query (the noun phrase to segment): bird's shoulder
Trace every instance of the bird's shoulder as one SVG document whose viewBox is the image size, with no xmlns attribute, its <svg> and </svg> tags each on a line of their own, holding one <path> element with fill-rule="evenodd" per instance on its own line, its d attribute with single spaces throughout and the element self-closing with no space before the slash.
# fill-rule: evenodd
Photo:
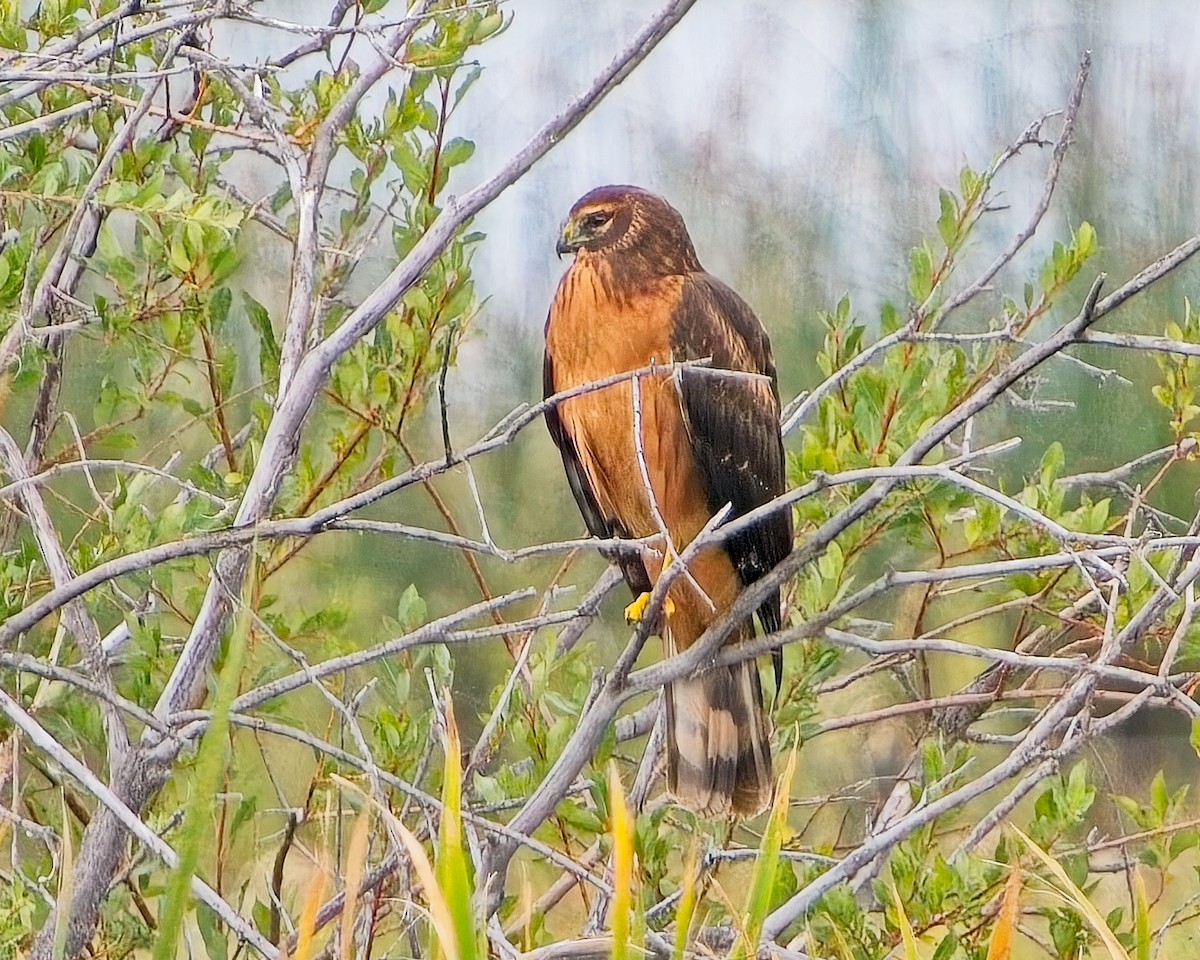
<svg viewBox="0 0 1200 960">
<path fill-rule="evenodd" d="M 680 286 L 673 333 L 673 345 L 676 358 L 689 359 L 711 356 L 718 365 L 744 369 L 773 376 L 775 367 L 769 336 L 765 328 L 749 304 L 729 285 L 707 272 L 698 271 L 686 274 Z"/>
</svg>

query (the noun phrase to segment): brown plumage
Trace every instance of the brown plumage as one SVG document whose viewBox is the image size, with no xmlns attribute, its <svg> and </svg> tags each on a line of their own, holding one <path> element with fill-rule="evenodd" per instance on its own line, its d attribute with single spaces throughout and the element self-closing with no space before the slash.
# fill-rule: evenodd
<svg viewBox="0 0 1200 960">
<path fill-rule="evenodd" d="M 572 208 L 557 249 L 576 257 L 559 286 L 547 319 L 544 382 L 546 396 L 656 363 L 711 357 L 714 367 L 765 375 L 761 378 L 712 377 L 691 369 L 639 378 L 642 453 L 654 498 L 653 505 L 642 479 L 635 436 L 634 389 L 630 380 L 566 400 L 545 416 L 562 457 L 568 481 L 590 532 L 599 537 L 650 537 L 660 534 L 653 510 L 656 506 L 670 534 L 672 554 L 682 551 L 726 502 L 736 517 L 784 492 L 784 466 L 774 365 L 767 333 L 741 297 L 702 269 L 681 216 L 664 199 L 632 186 L 605 186 L 587 193 Z M 757 664 L 746 662 L 672 684 L 667 691 L 668 787 L 679 801 L 707 816 L 753 815 L 769 802 L 772 782 L 771 755 Z M 689 563 L 689 573 L 704 593 L 680 576 L 669 591 L 673 607 L 663 632 L 669 652 L 686 650 L 737 598 L 745 586 L 760 578 L 790 551 L 792 537 L 791 515 L 785 510 L 718 547 L 707 548 Z M 639 559 L 622 559 L 622 570 L 635 595 L 649 590 L 663 569 L 662 554 L 648 551 Z M 777 591 L 757 611 L 765 630 L 777 630 L 781 622 Z M 737 644 L 753 637 L 753 623 L 740 624 L 728 642 Z"/>
</svg>

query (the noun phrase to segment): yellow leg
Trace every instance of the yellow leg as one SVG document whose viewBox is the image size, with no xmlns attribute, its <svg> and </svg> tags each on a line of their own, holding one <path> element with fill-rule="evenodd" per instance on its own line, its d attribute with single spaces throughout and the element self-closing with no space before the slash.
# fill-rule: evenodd
<svg viewBox="0 0 1200 960">
<path fill-rule="evenodd" d="M 626 607 L 624 612 L 627 622 L 632 625 L 641 621 L 651 597 L 650 592 L 644 592 Z M 669 595 L 662 606 L 667 619 L 672 616 L 675 610 L 675 606 Z"/>
<path fill-rule="evenodd" d="M 644 592 L 625 608 L 624 614 L 628 623 L 632 625 L 641 622 L 651 597 L 650 592 Z M 665 600 L 663 606 L 664 615 L 668 618 L 672 616 L 675 610 L 675 606 L 669 595 Z M 662 570 L 665 571 L 672 561 L 672 553 L 668 550 L 664 559 Z"/>
</svg>

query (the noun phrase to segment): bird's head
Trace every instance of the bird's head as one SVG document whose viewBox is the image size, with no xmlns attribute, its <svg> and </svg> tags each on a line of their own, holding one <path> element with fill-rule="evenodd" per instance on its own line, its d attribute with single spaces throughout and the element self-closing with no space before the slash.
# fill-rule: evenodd
<svg viewBox="0 0 1200 960">
<path fill-rule="evenodd" d="M 692 244 L 682 217 L 666 200 L 641 188 L 627 185 L 609 185 L 593 189 L 574 204 L 563 227 L 556 249 L 559 255 L 585 253 L 636 259 L 645 267 L 658 266 L 657 272 L 682 272 L 700 268 Z"/>
</svg>

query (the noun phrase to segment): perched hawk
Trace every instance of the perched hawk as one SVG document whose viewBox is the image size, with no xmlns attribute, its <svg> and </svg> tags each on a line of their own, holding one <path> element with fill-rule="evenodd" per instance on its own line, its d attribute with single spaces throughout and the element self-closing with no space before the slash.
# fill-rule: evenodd
<svg viewBox="0 0 1200 960">
<path fill-rule="evenodd" d="M 668 562 L 684 550 L 716 512 L 729 503 L 736 518 L 785 491 L 778 394 L 769 337 L 746 303 L 731 289 L 702 269 L 680 214 L 662 198 L 633 186 L 604 186 L 585 194 L 572 208 L 556 250 L 576 255 L 550 307 L 545 333 L 544 384 L 545 396 L 659 363 L 712 357 L 712 368 L 758 374 L 752 377 L 719 376 L 694 368 L 643 376 L 567 399 L 545 414 L 549 430 L 561 453 L 570 487 L 592 535 L 660 539 L 638 559 L 620 561 L 634 595 L 645 595 Z M 680 802 L 707 816 L 753 815 L 770 802 L 772 764 L 757 663 L 746 662 L 672 684 L 667 690 L 668 788 Z M 663 632 L 668 652 L 685 650 L 752 584 L 788 554 L 792 540 L 791 515 L 786 509 L 721 545 L 701 552 L 671 587 Z M 781 626 L 778 590 L 759 607 L 758 616 L 767 632 Z M 732 644 L 754 636 L 749 620 L 730 635 Z M 660 525 L 665 525 L 671 543 L 662 544 Z M 629 609 L 636 617 L 645 600 Z"/>
</svg>

